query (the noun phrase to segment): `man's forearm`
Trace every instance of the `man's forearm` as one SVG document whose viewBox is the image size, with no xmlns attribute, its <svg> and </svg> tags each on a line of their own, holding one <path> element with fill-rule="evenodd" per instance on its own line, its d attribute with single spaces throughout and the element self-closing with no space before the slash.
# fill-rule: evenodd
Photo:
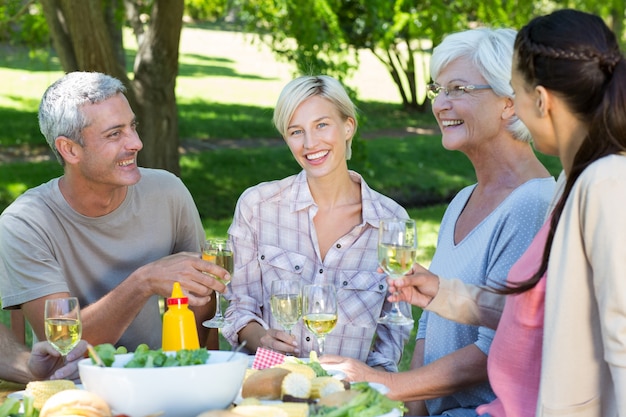
<svg viewBox="0 0 626 417">
<path fill-rule="evenodd" d="M 27 364 L 30 356 L 30 352 L 27 347 L 16 340 L 9 329 L 2 327 L 0 330 L 0 360 L 0 379 L 16 382 L 25 383 L 29 381 L 33 378 L 28 369 Z"/>
</svg>

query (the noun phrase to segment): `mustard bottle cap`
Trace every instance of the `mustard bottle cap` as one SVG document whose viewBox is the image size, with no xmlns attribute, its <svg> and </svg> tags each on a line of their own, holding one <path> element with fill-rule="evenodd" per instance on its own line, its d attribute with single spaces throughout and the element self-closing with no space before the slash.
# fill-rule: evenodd
<svg viewBox="0 0 626 417">
<path fill-rule="evenodd" d="M 172 290 L 171 297 L 167 299 L 167 305 L 175 305 L 188 304 L 188 297 L 185 297 L 179 282 L 175 282 Z"/>
</svg>

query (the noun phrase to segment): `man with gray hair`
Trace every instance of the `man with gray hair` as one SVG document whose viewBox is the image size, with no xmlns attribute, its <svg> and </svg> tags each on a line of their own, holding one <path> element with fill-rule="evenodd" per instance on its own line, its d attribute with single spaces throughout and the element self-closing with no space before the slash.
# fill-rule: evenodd
<svg viewBox="0 0 626 417">
<path fill-rule="evenodd" d="M 97 72 L 72 72 L 51 85 L 44 94 L 39 110 L 40 129 L 63 167 L 64 174 L 26 192 L 12 203 L 0 216 L 0 292 L 4 309 L 21 308 L 39 340 L 44 340 L 44 305 L 47 298 L 78 296 L 82 310 L 83 336 L 90 344 L 111 343 L 125 346 L 131 351 L 144 342 L 154 349 L 161 347 L 161 325 L 159 297 L 170 297 L 174 282 L 180 282 L 195 312 L 201 344 L 206 344 L 210 334 L 201 324 L 215 311 L 214 291 L 225 291 L 225 286 L 211 276 L 223 277 L 228 274 L 223 268 L 202 260 L 199 253 L 205 236 L 192 196 L 179 178 L 163 170 L 141 168 L 137 167 L 137 156 L 143 145 L 137 133 L 137 121 L 126 97 L 124 85 L 115 78 Z M 213 333 L 211 348 L 216 348 L 217 337 Z"/>
</svg>

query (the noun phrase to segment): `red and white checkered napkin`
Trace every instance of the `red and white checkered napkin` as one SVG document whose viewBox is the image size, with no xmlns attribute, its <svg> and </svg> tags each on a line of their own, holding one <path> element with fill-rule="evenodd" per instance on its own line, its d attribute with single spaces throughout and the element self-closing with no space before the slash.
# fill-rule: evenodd
<svg viewBox="0 0 626 417">
<path fill-rule="evenodd" d="M 281 353 L 260 347 L 258 347 L 256 352 L 254 360 L 252 365 L 252 369 L 258 369 L 256 370 L 265 369 L 271 367 L 275 365 L 283 363 L 285 359 L 285 355 Z"/>
</svg>

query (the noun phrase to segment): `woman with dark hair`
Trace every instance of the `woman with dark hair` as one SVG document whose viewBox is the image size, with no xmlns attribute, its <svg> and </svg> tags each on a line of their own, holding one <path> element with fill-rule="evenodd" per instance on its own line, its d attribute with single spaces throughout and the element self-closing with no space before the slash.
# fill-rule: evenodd
<svg viewBox="0 0 626 417">
<path fill-rule="evenodd" d="M 614 34 L 598 16 L 573 10 L 559 10 L 549 15 L 535 18 L 520 31 L 516 38 L 512 77 L 517 114 L 530 130 L 538 151 L 560 157 L 563 168 L 555 207 L 526 252 L 510 271 L 506 287 L 492 290 L 464 285 L 460 281 L 439 278 L 417 264 L 410 276 L 390 283 L 390 291 L 399 290 L 401 295 L 389 299 L 408 301 L 455 320 L 498 327 L 488 358 L 488 371 L 491 384 L 498 398 L 493 402 L 477 409 L 478 415 L 505 416 L 626 416 L 626 218 L 623 208 L 626 204 L 626 65 Z"/>
</svg>

